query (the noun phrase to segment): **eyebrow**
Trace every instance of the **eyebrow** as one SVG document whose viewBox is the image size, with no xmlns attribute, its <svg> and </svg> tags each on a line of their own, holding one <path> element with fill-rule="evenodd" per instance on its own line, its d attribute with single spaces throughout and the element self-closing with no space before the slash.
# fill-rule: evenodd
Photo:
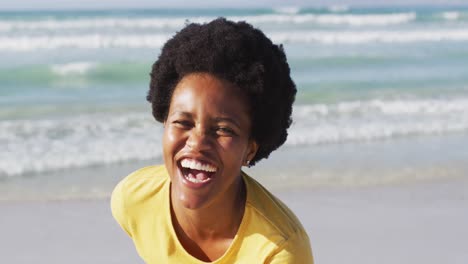
<svg viewBox="0 0 468 264">
<path fill-rule="evenodd" d="M 239 128 L 240 128 L 240 124 L 235 119 L 228 117 L 217 117 L 213 119 L 215 120 L 213 121 L 220 122 L 228 122 L 233 124 Z"/>
<path fill-rule="evenodd" d="M 173 113 L 168 116 L 181 115 L 185 117 L 191 118 L 192 116 L 192 114 L 188 112 L 180 111 L 174 111 Z"/>
<path fill-rule="evenodd" d="M 233 124 L 239 128 L 239 129 L 241 128 L 240 124 L 237 120 L 233 118 L 220 116 L 221 117 L 217 117 L 213 118 L 213 121 L 217 123 L 222 122 L 228 122 Z M 187 118 L 193 118 L 193 116 L 191 113 L 183 111 L 175 111 L 169 116 L 180 115 Z"/>
</svg>

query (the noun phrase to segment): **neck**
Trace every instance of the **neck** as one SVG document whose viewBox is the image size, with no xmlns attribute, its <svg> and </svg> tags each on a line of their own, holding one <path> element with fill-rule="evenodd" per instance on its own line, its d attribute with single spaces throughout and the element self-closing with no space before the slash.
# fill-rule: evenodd
<svg viewBox="0 0 468 264">
<path fill-rule="evenodd" d="M 246 190 L 242 178 L 240 180 L 225 197 L 222 201 L 215 201 L 211 204 L 203 208 L 192 209 L 186 208 L 177 203 L 171 203 L 171 211 L 175 230 L 179 238 L 185 237 L 191 240 L 196 241 L 223 239 L 233 238 L 236 234 L 242 220 L 244 213 L 246 198 Z"/>
</svg>

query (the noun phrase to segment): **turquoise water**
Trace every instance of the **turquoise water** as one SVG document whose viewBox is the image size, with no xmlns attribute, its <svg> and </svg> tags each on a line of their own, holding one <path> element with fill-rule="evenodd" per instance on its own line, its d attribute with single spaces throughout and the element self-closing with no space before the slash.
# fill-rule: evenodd
<svg viewBox="0 0 468 264">
<path fill-rule="evenodd" d="M 367 144 L 436 137 L 439 142 L 468 134 L 468 7 L 446 7 L 364 8 L 335 7 L 330 8 L 224 9 L 185 10 L 181 9 L 141 10 L 0 12 L 0 131 L 0 184 L 32 175 L 42 175 L 78 169 L 107 166 L 138 161 L 160 160 L 160 143 L 161 127 L 152 119 L 149 106 L 145 100 L 151 65 L 157 57 L 164 42 L 188 21 L 206 22 L 220 15 L 236 21 L 245 20 L 260 28 L 277 43 L 283 43 L 298 88 L 297 103 L 294 109 L 294 123 L 285 149 L 293 152 L 318 146 L 332 149 L 341 144 Z M 468 147 L 464 140 L 461 147 Z M 461 152 L 457 159 L 463 159 Z"/>
</svg>

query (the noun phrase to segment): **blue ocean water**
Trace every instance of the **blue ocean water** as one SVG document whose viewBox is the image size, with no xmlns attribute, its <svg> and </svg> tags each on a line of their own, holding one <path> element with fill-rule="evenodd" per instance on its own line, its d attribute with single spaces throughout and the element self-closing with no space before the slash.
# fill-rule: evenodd
<svg viewBox="0 0 468 264">
<path fill-rule="evenodd" d="M 396 142 L 402 139 L 435 137 L 439 140 L 468 135 L 468 7 L 442 7 L 356 8 L 341 6 L 325 8 L 205 9 L 190 10 L 186 9 L 78 11 L 34 11 L 0 12 L 0 131 L 0 184 L 33 175 L 140 161 L 160 159 L 160 142 L 161 128 L 152 118 L 149 105 L 145 101 L 150 68 L 165 41 L 188 22 L 206 22 L 221 15 L 236 21 L 246 21 L 263 30 L 274 42 L 283 44 L 298 88 L 297 103 L 294 109 L 294 121 L 286 146 L 289 150 L 329 146 L 333 148 L 341 144 L 367 144 L 371 142 Z M 461 154 L 453 159 L 464 158 Z"/>
</svg>

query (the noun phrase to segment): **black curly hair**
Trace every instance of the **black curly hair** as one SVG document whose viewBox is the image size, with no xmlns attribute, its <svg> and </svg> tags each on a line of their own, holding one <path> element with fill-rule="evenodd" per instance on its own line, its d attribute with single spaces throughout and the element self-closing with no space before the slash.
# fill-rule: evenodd
<svg viewBox="0 0 468 264">
<path fill-rule="evenodd" d="M 150 86 L 147 99 L 152 105 L 152 113 L 156 120 L 162 122 L 166 120 L 173 91 L 180 80 L 185 76 L 191 73 L 209 73 L 219 78 L 229 81 L 244 92 L 249 101 L 251 120 L 251 136 L 259 146 L 255 157 L 250 161 L 251 165 L 264 158 L 284 143 L 287 137 L 287 130 L 290 126 L 291 122 L 292 105 L 295 99 L 296 87 L 290 76 L 290 69 L 282 45 L 276 45 L 259 30 L 244 22 L 235 22 L 229 21 L 224 18 L 218 18 L 208 23 L 204 24 L 191 23 L 166 42 L 159 57 L 152 67 Z"/>
</svg>

